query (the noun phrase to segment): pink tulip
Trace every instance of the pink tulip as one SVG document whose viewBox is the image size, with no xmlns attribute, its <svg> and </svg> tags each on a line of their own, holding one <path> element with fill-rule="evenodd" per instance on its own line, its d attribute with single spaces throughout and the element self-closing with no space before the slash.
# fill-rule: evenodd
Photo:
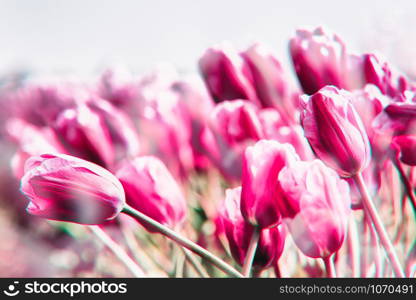
<svg viewBox="0 0 416 300">
<path fill-rule="evenodd" d="M 243 159 L 242 180 L 241 212 L 247 222 L 253 225 L 262 228 L 268 228 L 279 224 L 281 215 L 278 210 L 278 198 L 280 197 L 278 187 L 278 181 L 277 179 L 282 168 L 291 163 L 299 159 L 293 147 L 288 144 L 281 144 L 275 141 L 265 140 L 261 140 L 254 145 L 248 147 L 245 151 Z"/>
<path fill-rule="evenodd" d="M 331 86 L 326 86 L 310 97 L 305 96 L 305 108 L 301 116 L 301 120 L 305 135 L 316 154 L 321 159 L 329 166 L 337 171 L 341 176 L 346 177 L 352 176 L 363 170 L 368 165 L 370 158 L 370 149 L 368 137 L 360 118 L 353 106 L 350 93 L 344 90 L 339 90 L 335 87 Z"/>
<path fill-rule="evenodd" d="M 391 99 L 381 93 L 381 92 L 376 86 L 369 84 L 362 89 L 354 91 L 353 97 L 351 97 L 352 103 L 355 109 L 363 122 L 364 127 L 367 133 L 372 149 L 372 156 L 377 159 L 382 159 L 385 155 L 386 151 L 390 144 L 391 136 L 385 132 L 380 132 L 373 126 L 376 119 Z"/>
<path fill-rule="evenodd" d="M 12 159 L 11 164 L 12 170 L 15 176 L 20 179 L 24 174 L 24 166 L 27 159 L 32 156 L 37 156 L 46 153 L 66 153 L 66 151 L 59 141 L 53 130 L 48 127 L 37 127 L 19 119 L 9 119 L 6 128 L 8 136 L 17 144 L 18 148 Z"/>
<path fill-rule="evenodd" d="M 231 253 L 236 261 L 241 265 L 244 263 L 247 253 L 251 237 L 255 228 L 250 224 L 246 222 L 241 214 L 240 207 L 241 187 L 232 189 L 228 189 L 226 192 L 226 197 L 220 208 L 219 214 L 219 218 L 222 223 L 222 227 L 229 243 Z M 281 226 L 261 230 L 260 237 L 253 263 L 254 267 L 261 269 L 271 266 L 274 262 L 278 260 L 283 250 L 285 237 Z"/>
<path fill-rule="evenodd" d="M 398 152 L 398 156 L 401 161 L 406 164 L 412 166 L 416 166 L 416 136 L 414 135 L 404 135 L 402 136 L 398 136 L 394 137 L 392 143 L 392 147 Z"/>
<path fill-rule="evenodd" d="M 207 87 L 215 101 L 219 102 L 227 100 L 241 99 L 250 100 L 257 104 L 259 103 L 253 83 L 251 71 L 246 63 L 243 59 L 229 44 L 218 47 L 207 49 L 199 61 L 199 67 Z"/>
<path fill-rule="evenodd" d="M 75 95 L 76 89 L 66 85 L 57 86 L 49 85 L 29 85 L 16 91 L 7 96 L 10 108 L 10 112 L 11 116 L 24 120 L 29 123 L 36 126 L 47 126 L 54 122 L 62 110 L 69 108 L 75 105 Z"/>
<path fill-rule="evenodd" d="M 241 53 L 242 56 L 250 68 L 252 74 L 254 86 L 258 97 L 263 108 L 272 107 L 276 108 L 286 121 L 292 121 L 296 112 L 297 108 L 293 100 L 293 93 L 291 85 L 288 81 L 288 77 L 285 73 L 280 63 L 264 45 L 258 44 L 254 44 L 245 51 Z"/>
<path fill-rule="evenodd" d="M 339 178 L 336 172 L 327 167 L 319 160 L 315 160 L 311 162 L 306 162 L 298 161 L 282 169 L 279 175 L 279 181 L 283 195 L 280 199 L 279 205 L 283 218 L 284 223 L 286 224 L 298 248 L 307 256 L 315 258 L 322 257 L 320 258 L 328 257 L 339 249 L 343 243 L 346 232 L 349 217 L 351 201 L 350 198 L 348 184 Z"/>
<path fill-rule="evenodd" d="M 353 89 L 362 87 L 365 83 L 362 68 L 362 58 L 347 53 L 345 45 L 338 35 L 332 33 L 322 27 L 318 27 L 312 31 L 306 30 L 298 30 L 295 37 L 290 40 L 290 51 L 294 67 L 301 85 L 305 93 L 309 94 L 313 94 L 326 85 L 334 85 L 340 88 Z"/>
<path fill-rule="evenodd" d="M 265 139 L 275 140 L 281 143 L 288 143 L 292 145 L 302 160 L 309 160 L 315 157 L 309 144 L 306 138 L 305 139 L 303 128 L 299 125 L 295 125 L 287 126 L 280 117 L 280 115 L 277 110 L 270 108 L 266 109 L 262 109 L 258 115 L 261 122 L 264 134 Z"/>
<path fill-rule="evenodd" d="M 68 109 L 62 112 L 58 117 L 54 126 L 54 130 L 69 153 L 75 156 L 85 159 L 103 166 L 110 167 L 114 164 L 115 158 L 115 151 L 114 146 L 111 140 L 111 135 L 109 129 L 106 125 L 104 117 L 99 113 L 93 110 L 85 104 L 81 104 L 74 108 Z"/>
<path fill-rule="evenodd" d="M 136 105 L 134 102 L 138 99 L 139 85 L 139 81 L 135 82 L 135 81 L 125 70 L 119 69 L 114 70 L 106 70 L 102 75 L 98 84 L 97 90 L 99 96 L 104 99 L 107 100 L 117 107 L 124 109 L 135 110 Z"/>
<path fill-rule="evenodd" d="M 124 162 L 116 173 L 116 175 L 122 184 L 126 193 L 127 204 L 151 218 L 171 228 L 179 227 L 184 221 L 186 214 L 186 201 L 179 186 L 163 163 L 155 157 L 149 156 L 143 156 L 130 161 Z M 149 231 L 153 232 L 152 228 L 145 224 L 143 224 Z"/>
<path fill-rule="evenodd" d="M 258 110 L 256 106 L 249 102 L 241 100 L 236 100 L 232 101 L 225 101 L 216 105 L 215 109 L 211 113 L 209 123 L 209 129 L 206 129 L 205 135 L 203 139 L 205 147 L 210 150 L 208 154 L 213 164 L 217 166 L 222 173 L 227 179 L 236 180 L 241 179 L 242 154 L 244 150 L 248 145 L 252 144 L 263 137 L 262 127 L 257 115 Z"/>
<path fill-rule="evenodd" d="M 62 154 L 44 154 L 40 156 L 30 158 L 26 163 L 25 174 L 21 180 L 21 191 L 30 201 L 27 210 L 30 214 L 44 218 L 55 220 L 73 222 L 84 224 L 100 224 L 113 219 L 118 215 L 124 206 L 125 200 L 124 192 L 121 184 L 110 172 L 90 162 L 74 157 Z"/>
<path fill-rule="evenodd" d="M 380 58 L 373 54 L 367 54 L 363 56 L 363 71 L 365 75 L 366 82 L 376 85 L 380 90 L 384 94 L 393 97 L 397 96 L 404 92 L 408 87 L 409 85 L 405 77 L 401 75 L 396 71 L 391 68 L 388 63 Z"/>
<path fill-rule="evenodd" d="M 107 102 L 99 99 L 95 99 L 87 102 L 86 104 L 91 111 L 98 114 L 109 134 L 115 153 L 114 159 L 118 161 L 125 158 L 133 158 L 140 154 L 140 141 L 135 127 L 129 116 L 119 109 Z"/>
</svg>

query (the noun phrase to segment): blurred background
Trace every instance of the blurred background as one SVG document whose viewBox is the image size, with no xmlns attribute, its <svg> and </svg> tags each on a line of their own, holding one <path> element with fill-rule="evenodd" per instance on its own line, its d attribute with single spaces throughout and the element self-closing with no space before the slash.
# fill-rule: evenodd
<svg viewBox="0 0 416 300">
<path fill-rule="evenodd" d="M 0 0 L 0 71 L 24 68 L 43 76 L 53 74 L 86 76 L 111 64 L 127 66 L 130 70 L 140 72 L 153 68 L 157 62 L 169 62 L 183 70 L 196 70 L 196 60 L 208 46 L 228 40 L 243 48 L 253 41 L 261 41 L 275 49 L 279 59 L 287 63 L 287 41 L 298 27 L 324 25 L 336 32 L 345 40 L 352 51 L 377 51 L 382 53 L 393 63 L 411 75 L 416 76 L 416 61 L 409 59 L 410 55 L 416 51 L 416 35 L 411 32 L 416 26 L 415 14 L 416 1 L 365 1 L 355 0 L 338 2 L 322 0 L 310 1 L 293 0 L 289 1 L 264 0 L 250 1 L 227 0 L 195 1 L 184 0 L 168 1 L 156 0 L 152 1 L 132 0 L 113 1 L 105 0 L 71 0 L 4 1 Z"/>
<path fill-rule="evenodd" d="M 366 1 L 358 0 L 342 1 L 291 1 L 261 0 L 252 1 L 232 0 L 193 1 L 189 0 L 163 1 L 122 0 L 118 1 L 100 0 L 60 0 L 12 1 L 0 0 L 0 76 L 13 73 L 41 79 L 55 78 L 64 79 L 70 78 L 85 79 L 94 78 L 108 67 L 121 66 L 136 74 L 142 74 L 155 68 L 158 64 L 169 62 L 180 71 L 187 73 L 197 72 L 197 61 L 206 48 L 228 40 L 241 49 L 256 41 L 263 42 L 275 51 L 276 56 L 289 69 L 288 41 L 297 28 L 324 25 L 341 36 L 350 51 L 362 53 L 368 51 L 380 53 L 410 77 L 416 80 L 416 60 L 412 59 L 416 51 L 415 19 L 416 1 Z M 130 276 L 129 272 L 109 253 L 101 253 L 94 263 L 100 267 L 101 273 L 91 273 L 91 262 L 103 246 L 92 242 L 86 238 L 81 226 L 72 225 L 67 235 L 65 224 L 53 224 L 61 227 L 59 231 L 51 230 L 51 223 L 39 222 L 34 228 L 21 206 L 17 215 L 13 215 L 5 208 L 0 208 L 0 234 L 6 243 L 0 243 L 0 276 Z M 0 180 L 0 190 L 10 189 L 11 194 L 19 189 L 16 183 Z M 16 220 L 21 227 L 32 226 L 38 234 L 37 238 L 15 226 Z M 3 157 L 10 157 L 12 149 L 0 149 Z M 45 240 L 39 244 L 39 235 Z"/>
</svg>

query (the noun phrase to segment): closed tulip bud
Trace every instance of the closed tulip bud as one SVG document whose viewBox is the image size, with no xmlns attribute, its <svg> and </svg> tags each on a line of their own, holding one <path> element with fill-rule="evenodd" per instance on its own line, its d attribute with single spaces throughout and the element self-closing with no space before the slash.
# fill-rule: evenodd
<svg viewBox="0 0 416 300">
<path fill-rule="evenodd" d="M 66 85 L 59 86 L 49 85 L 29 85 L 16 91 L 15 93 L 11 93 L 8 97 L 10 97 L 10 112 L 12 116 L 23 120 L 35 126 L 47 126 L 54 122 L 61 111 L 71 107 L 75 104 L 74 96 L 77 92 L 76 89 Z"/>
<path fill-rule="evenodd" d="M 100 117 L 104 126 L 107 128 L 115 153 L 115 160 L 138 156 L 140 152 L 140 145 L 139 138 L 134 125 L 130 117 L 120 110 L 109 103 L 98 99 L 96 100 L 87 102 L 87 106 L 91 109 L 92 112 L 97 113 Z"/>
<path fill-rule="evenodd" d="M 258 118 L 256 105 L 243 100 L 238 100 L 234 101 L 227 101 L 217 105 L 211 115 L 211 127 L 224 138 L 225 142 L 231 146 L 248 140 L 257 140 L 261 138 L 263 134 L 261 124 Z"/>
<path fill-rule="evenodd" d="M 383 94 L 394 97 L 399 95 L 407 89 L 408 83 L 406 79 L 403 75 L 399 75 L 398 72 L 392 69 L 387 62 L 373 54 L 364 54 L 363 57 L 363 71 L 365 75 L 366 82 L 377 86 Z"/>
<path fill-rule="evenodd" d="M 398 136 L 394 137 L 392 142 L 392 146 L 398 153 L 398 158 L 404 163 L 411 166 L 416 166 L 416 136 L 414 135 L 406 135 L 402 136 Z"/>
<path fill-rule="evenodd" d="M 253 85 L 252 78 L 249 67 L 238 53 L 228 45 L 223 45 L 222 47 L 208 48 L 199 61 L 199 67 L 207 87 L 216 102 L 220 102 L 225 100 L 244 99 L 258 103 L 257 96 Z"/>
<path fill-rule="evenodd" d="M 326 85 L 334 85 L 340 88 L 350 89 L 359 88 L 364 85 L 364 77 L 362 69 L 362 58 L 348 54 L 344 43 L 338 36 L 320 27 L 312 31 L 306 30 L 298 30 L 295 37 L 290 40 L 290 51 L 294 67 L 301 85 L 305 93 L 309 94 L 313 94 Z"/>
<path fill-rule="evenodd" d="M 80 104 L 78 107 L 65 110 L 59 115 L 55 124 L 54 129 L 58 137 L 60 137 L 62 143 L 68 150 L 68 152 L 76 156 L 90 161 L 106 167 L 109 167 L 113 165 L 115 157 L 114 146 L 111 141 L 111 136 L 103 118 L 99 113 L 94 111 L 85 104 Z"/>
<path fill-rule="evenodd" d="M 22 120 L 16 119 L 12 119 L 7 122 L 6 128 L 8 136 L 18 145 L 18 149 L 12 159 L 11 164 L 12 170 L 15 176 L 20 179 L 24 174 L 24 166 L 27 159 L 32 156 L 37 156 L 46 153 L 65 153 L 65 150 L 59 141 L 53 130 L 48 127 L 40 127 L 34 126 Z"/>
<path fill-rule="evenodd" d="M 319 160 L 315 160 L 311 162 L 304 162 L 298 161 L 284 168 L 279 175 L 279 181 L 281 189 L 283 195 L 280 199 L 279 205 L 281 209 L 284 223 L 286 224 L 298 248 L 307 256 L 314 258 L 322 257 L 320 258 L 328 257 L 339 249 L 343 243 L 346 232 L 350 210 L 351 203 L 348 184 L 337 176 L 336 172 L 327 167 Z"/>
<path fill-rule="evenodd" d="M 251 224 L 247 223 L 241 214 L 240 205 L 241 191 L 241 187 L 231 189 L 226 190 L 226 197 L 220 208 L 219 214 L 219 218 L 222 223 L 222 228 L 224 231 L 229 244 L 230 250 L 233 257 L 240 265 L 243 265 L 247 254 L 251 237 L 254 231 L 254 228 Z M 259 241 L 253 262 L 253 266 L 259 269 L 267 268 L 279 258 L 283 250 L 285 237 L 281 227 L 280 226 L 261 230 Z"/>
<path fill-rule="evenodd" d="M 243 159 L 242 180 L 241 212 L 247 222 L 253 225 L 262 228 L 267 228 L 279 224 L 281 217 L 278 208 L 278 197 L 280 197 L 278 189 L 278 177 L 282 168 L 294 161 L 299 159 L 293 147 L 288 144 L 281 144 L 275 141 L 261 140 L 254 145 L 248 147 L 245 151 Z"/>
<path fill-rule="evenodd" d="M 124 206 L 125 200 L 123 188 L 118 179 L 108 171 L 97 165 L 81 159 L 63 154 L 44 154 L 37 157 L 33 157 L 27 160 L 25 168 L 25 174 L 21 180 L 21 191 L 30 201 L 27 210 L 30 214 L 53 220 L 73 222 L 83 224 L 100 224 L 113 219 L 118 215 Z"/>
<path fill-rule="evenodd" d="M 288 126 L 281 120 L 280 115 L 277 110 L 270 108 L 266 109 L 262 109 L 259 113 L 259 118 L 262 124 L 265 139 L 275 140 L 281 143 L 289 143 L 295 148 L 296 152 L 302 160 L 309 160 L 315 157 L 309 144 L 307 140 L 304 135 L 303 128 L 299 125 L 294 125 Z"/>
<path fill-rule="evenodd" d="M 252 74 L 255 90 L 263 108 L 272 107 L 277 109 L 286 121 L 292 120 L 297 109 L 293 101 L 292 96 L 293 92 L 290 84 L 281 64 L 265 46 L 260 44 L 255 44 L 242 53 L 240 53 L 250 68 Z"/>
<path fill-rule="evenodd" d="M 116 173 L 116 175 L 122 184 L 125 191 L 127 204 L 151 218 L 171 228 L 179 227 L 184 221 L 186 214 L 186 202 L 179 186 L 163 163 L 155 157 L 149 156 L 143 156 L 130 161 L 124 162 Z M 150 231 L 155 232 L 152 228 L 145 224 L 141 224 Z"/>
<path fill-rule="evenodd" d="M 317 156 L 321 159 L 329 166 L 334 169 L 343 177 L 350 177 L 361 171 L 368 165 L 370 158 L 370 149 L 368 137 L 361 120 L 351 101 L 352 96 L 349 92 L 342 90 L 338 90 L 336 87 L 328 86 L 323 88 L 312 96 L 304 98 L 305 102 L 305 108 L 301 115 L 301 120 L 305 135 Z"/>
<path fill-rule="evenodd" d="M 117 107 L 133 110 L 137 108 L 135 101 L 138 97 L 138 79 L 136 83 L 134 78 L 125 69 L 121 68 L 117 68 L 113 70 L 106 70 L 102 75 L 98 84 L 97 89 L 99 96 L 106 100 L 107 100 Z"/>
<path fill-rule="evenodd" d="M 239 100 L 233 101 L 225 101 L 216 105 L 215 109 L 211 112 L 209 123 L 209 130 L 205 130 L 203 141 L 205 148 L 211 150 L 208 154 L 213 164 L 219 168 L 219 169 L 226 178 L 232 180 L 240 180 L 241 176 L 242 154 L 245 148 L 249 145 L 254 143 L 263 137 L 263 132 L 261 124 L 257 114 L 258 110 L 256 106 L 248 101 Z"/>
</svg>

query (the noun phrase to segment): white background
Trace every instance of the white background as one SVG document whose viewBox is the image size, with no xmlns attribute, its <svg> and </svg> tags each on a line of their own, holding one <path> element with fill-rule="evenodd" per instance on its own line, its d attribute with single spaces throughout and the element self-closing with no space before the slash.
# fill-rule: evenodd
<svg viewBox="0 0 416 300">
<path fill-rule="evenodd" d="M 243 48 L 253 41 L 264 42 L 274 49 L 280 60 L 287 64 L 287 41 L 297 27 L 325 25 L 343 37 L 352 51 L 377 50 L 410 74 L 416 75 L 416 1 L 325 1 L 319 0 L 309 1 L 223 0 L 197 1 L 125 0 L 114 1 L 96 0 L 0 0 L 0 72 L 21 68 L 28 68 L 36 74 L 64 74 L 91 75 L 109 65 L 122 64 L 135 71 L 142 72 L 150 69 L 160 62 L 169 61 L 182 70 L 194 70 L 198 58 L 206 47 L 228 40 Z"/>
</svg>

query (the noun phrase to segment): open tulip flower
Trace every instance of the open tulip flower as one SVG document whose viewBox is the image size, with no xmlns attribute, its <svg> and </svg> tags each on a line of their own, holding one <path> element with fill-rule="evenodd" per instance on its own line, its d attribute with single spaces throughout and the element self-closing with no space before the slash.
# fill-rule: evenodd
<svg viewBox="0 0 416 300">
<path fill-rule="evenodd" d="M 287 43 L 290 59 L 278 56 L 276 51 L 257 41 L 237 49 L 228 41 L 206 49 L 195 63 L 197 73 L 165 64 L 146 74 L 136 75 L 121 68 L 110 68 L 91 80 L 59 83 L 40 78 L 11 75 L 0 76 L 0 150 L 0 230 L 5 243 L 0 243 L 0 275 L 16 277 L 66 277 L 286 277 L 415 277 L 416 202 L 416 84 L 379 53 L 350 53 L 350 48 L 340 36 L 323 27 L 311 29 L 297 29 Z"/>
</svg>

